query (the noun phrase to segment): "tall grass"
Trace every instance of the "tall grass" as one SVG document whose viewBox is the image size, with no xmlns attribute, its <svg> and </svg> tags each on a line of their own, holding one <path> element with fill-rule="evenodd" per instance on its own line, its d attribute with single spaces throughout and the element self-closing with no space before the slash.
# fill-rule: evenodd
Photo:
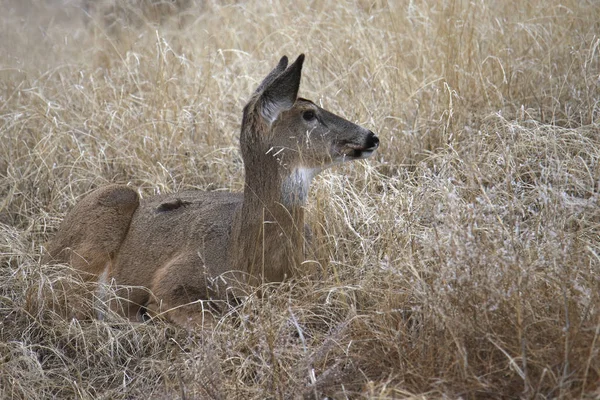
<svg viewBox="0 0 600 400">
<path fill-rule="evenodd" d="M 0 21 L 0 281 L 0 397 L 5 398 L 283 398 L 597 398 L 600 394 L 600 5 L 594 1 L 431 1 L 193 2 L 41 0 L 3 0 Z M 71 206 L 89 191 L 108 182 L 130 183 L 144 196 L 183 189 L 242 190 L 243 170 L 237 144 L 242 107 L 257 84 L 283 54 L 293 55 L 308 54 L 300 94 L 375 131 L 383 143 L 373 159 L 333 169 L 317 179 L 310 196 L 308 212 L 317 252 L 307 264 L 308 275 L 268 289 L 268 297 L 252 297 L 223 317 L 214 331 L 188 332 L 166 323 L 132 324 L 113 314 L 104 320 L 71 320 L 56 312 L 53 303 L 82 307 L 84 298 L 60 289 L 79 285 L 66 266 L 40 263 L 43 247 Z"/>
</svg>

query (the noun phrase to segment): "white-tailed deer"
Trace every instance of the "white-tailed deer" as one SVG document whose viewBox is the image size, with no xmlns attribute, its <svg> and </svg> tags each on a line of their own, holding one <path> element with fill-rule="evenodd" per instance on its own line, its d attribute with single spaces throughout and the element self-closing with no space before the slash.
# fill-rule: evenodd
<svg viewBox="0 0 600 400">
<path fill-rule="evenodd" d="M 312 178 L 325 168 L 341 162 L 367 158 L 378 148 L 379 140 L 372 132 L 324 110 L 309 100 L 297 97 L 304 55 L 300 55 L 290 67 L 285 55 L 258 87 L 244 109 L 240 137 L 241 152 L 245 168 L 245 187 L 243 193 L 189 191 L 152 197 L 141 201 L 136 191 L 126 186 L 114 185 L 99 188 L 80 201 L 66 217 L 47 249 L 53 261 L 69 263 L 92 281 L 109 282 L 127 286 L 120 294 L 123 300 L 112 305 L 132 320 L 139 320 L 145 310 L 150 316 L 162 313 L 170 320 L 182 326 L 200 326 L 209 315 L 206 305 L 210 300 L 226 300 L 230 294 L 237 297 L 240 283 L 255 285 L 264 282 L 279 282 L 292 275 L 304 260 L 304 208 Z"/>
</svg>

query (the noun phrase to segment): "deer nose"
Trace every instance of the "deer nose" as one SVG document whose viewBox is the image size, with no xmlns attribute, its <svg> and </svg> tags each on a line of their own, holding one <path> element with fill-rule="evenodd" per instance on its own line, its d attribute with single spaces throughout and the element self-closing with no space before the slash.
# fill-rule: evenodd
<svg viewBox="0 0 600 400">
<path fill-rule="evenodd" d="M 366 141 L 366 146 L 368 150 L 375 150 L 379 145 L 379 138 L 371 131 L 369 131 Z"/>
</svg>

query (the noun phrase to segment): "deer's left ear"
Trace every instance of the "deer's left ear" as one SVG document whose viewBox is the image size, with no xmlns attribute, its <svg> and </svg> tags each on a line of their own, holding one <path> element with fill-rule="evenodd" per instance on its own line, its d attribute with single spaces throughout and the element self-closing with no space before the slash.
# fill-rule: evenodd
<svg viewBox="0 0 600 400">
<path fill-rule="evenodd" d="M 294 62 L 265 88 L 258 100 L 262 117 L 266 119 L 269 123 L 273 123 L 277 119 L 281 112 L 288 110 L 293 106 L 297 98 L 301 77 L 301 72 L 305 54 L 301 54 Z"/>
</svg>

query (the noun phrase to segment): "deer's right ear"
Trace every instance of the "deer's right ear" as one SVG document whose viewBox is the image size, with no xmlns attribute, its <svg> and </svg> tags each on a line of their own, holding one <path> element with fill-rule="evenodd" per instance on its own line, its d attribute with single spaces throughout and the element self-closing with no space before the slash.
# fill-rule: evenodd
<svg viewBox="0 0 600 400">
<path fill-rule="evenodd" d="M 255 91 L 255 93 L 261 93 L 269 85 L 283 72 L 284 72 L 287 67 L 288 63 L 288 56 L 283 56 L 280 60 L 277 66 L 266 76 L 258 87 Z"/>
<path fill-rule="evenodd" d="M 270 83 L 265 87 L 258 101 L 260 109 L 262 115 L 269 123 L 273 123 L 277 118 L 281 112 L 288 110 L 293 106 L 297 98 L 301 77 L 301 72 L 305 54 L 301 54 L 292 65 L 288 67 L 285 71 L 281 73 Z M 282 64 L 283 58 L 278 66 Z"/>
</svg>

